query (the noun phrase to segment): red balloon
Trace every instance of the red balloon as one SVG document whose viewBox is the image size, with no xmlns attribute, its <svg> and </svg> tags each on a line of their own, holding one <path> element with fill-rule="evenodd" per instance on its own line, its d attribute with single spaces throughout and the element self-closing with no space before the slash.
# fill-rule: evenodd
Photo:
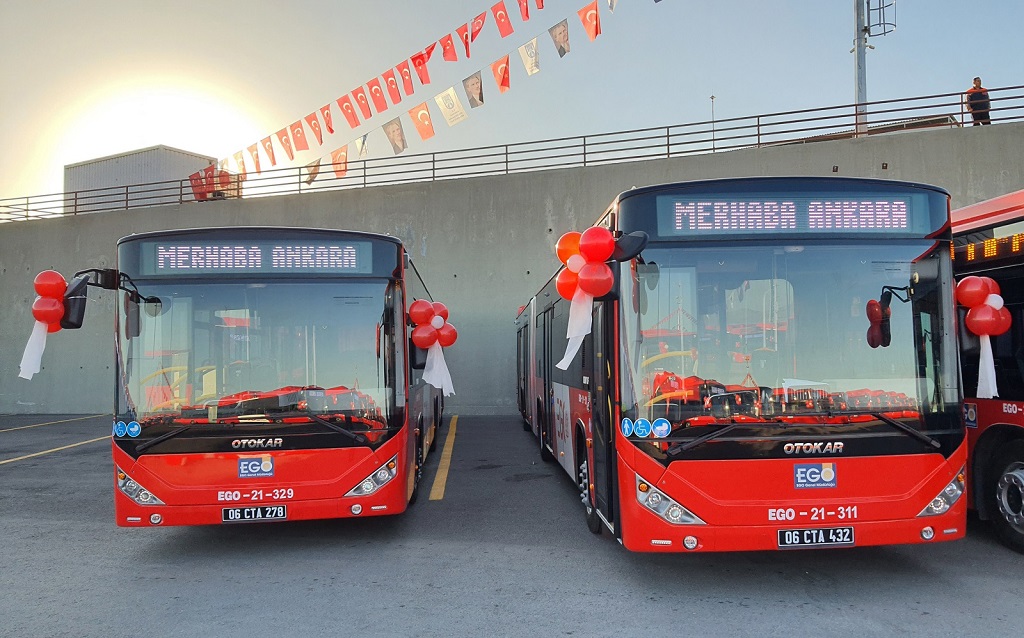
<svg viewBox="0 0 1024 638">
<path fill-rule="evenodd" d="M 32 309 L 33 317 L 38 321 L 48 324 L 59 323 L 64 313 L 64 307 L 62 300 L 41 296 L 36 298 L 32 305 Z"/>
<path fill-rule="evenodd" d="M 871 298 L 866 305 L 866 311 L 867 317 L 872 325 L 879 323 L 882 319 L 882 309 L 879 301 Z"/>
<path fill-rule="evenodd" d="M 604 262 L 610 258 L 614 250 L 615 244 L 614 237 L 608 229 L 601 227 L 591 227 L 582 233 L 579 242 L 579 253 L 586 258 L 588 262 Z"/>
<path fill-rule="evenodd" d="M 458 334 L 455 328 L 451 324 L 445 323 L 437 332 L 437 342 L 443 347 L 448 347 L 454 344 L 457 338 Z"/>
<path fill-rule="evenodd" d="M 996 334 L 995 331 L 1000 323 L 997 311 L 993 308 L 987 305 L 982 305 L 971 308 L 968 312 L 965 319 L 965 323 L 968 329 L 974 334 L 979 336 Z"/>
<path fill-rule="evenodd" d="M 563 264 L 567 264 L 568 259 L 572 256 L 580 253 L 580 243 L 581 233 L 574 231 L 569 231 L 562 235 L 556 244 L 556 253 L 559 259 Z"/>
<path fill-rule="evenodd" d="M 578 275 L 566 269 L 561 270 L 556 278 L 556 288 L 559 294 L 565 299 L 571 301 L 576 291 L 578 284 Z"/>
<path fill-rule="evenodd" d="M 989 294 L 1001 294 L 1000 287 L 998 283 L 994 279 L 987 277 L 979 277 L 984 280 L 988 286 Z"/>
<path fill-rule="evenodd" d="M 420 348 L 426 349 L 433 345 L 438 340 L 438 331 L 428 324 L 417 326 L 412 332 L 411 338 L 414 344 Z"/>
<path fill-rule="evenodd" d="M 608 293 L 612 288 L 614 282 L 612 272 L 609 266 L 603 262 L 593 263 L 587 263 L 578 274 L 578 285 L 585 292 L 595 297 L 599 297 Z"/>
<path fill-rule="evenodd" d="M 435 314 L 434 308 L 432 303 L 424 299 L 413 301 L 409 308 L 409 316 L 416 325 L 428 325 Z"/>
<path fill-rule="evenodd" d="M 446 321 L 448 320 L 449 316 L 449 310 L 443 303 L 439 302 L 433 302 L 432 307 L 433 311 L 436 316 L 439 316 Z"/>
<path fill-rule="evenodd" d="M 34 287 L 37 294 L 41 296 L 56 299 L 62 299 L 67 287 L 67 283 L 61 274 L 52 270 L 46 270 L 39 273 L 34 280 Z"/>
<path fill-rule="evenodd" d="M 48 333 L 54 333 L 60 331 L 62 328 L 59 321 L 58 322 L 47 324 L 47 329 Z"/>
<path fill-rule="evenodd" d="M 983 304 L 988 295 L 990 289 L 988 283 L 983 278 L 975 276 L 963 277 L 956 287 L 956 299 L 962 305 L 971 308 Z"/>
<path fill-rule="evenodd" d="M 996 325 L 991 335 L 1000 335 L 1008 331 L 1011 326 L 1011 314 L 1005 306 L 996 311 L 997 317 Z"/>
<path fill-rule="evenodd" d="M 867 332 L 866 338 L 868 343 L 871 348 L 878 348 L 882 342 L 882 334 L 880 325 L 872 323 Z"/>
</svg>

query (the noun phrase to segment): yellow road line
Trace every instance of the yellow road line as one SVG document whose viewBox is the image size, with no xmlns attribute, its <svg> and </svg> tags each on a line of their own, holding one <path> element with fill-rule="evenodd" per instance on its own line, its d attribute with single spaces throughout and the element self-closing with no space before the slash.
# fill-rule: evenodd
<svg viewBox="0 0 1024 638">
<path fill-rule="evenodd" d="M 454 444 L 456 432 L 456 427 L 458 415 L 453 415 L 450 422 L 448 435 L 447 435 L 435 479 L 430 492 L 429 500 L 443 500 Z"/>
<path fill-rule="evenodd" d="M 55 448 L 10 459 L 0 461 L 0 465 L 6 464 L 60 451 L 71 448 L 104 440 L 110 440 L 110 435 L 96 438 Z"/>
<path fill-rule="evenodd" d="M 21 426 L 4 429 L 0 429 L 0 433 L 48 425 L 64 423 L 89 419 L 105 416 L 105 414 L 98 414 L 82 417 L 62 420 Z"/>
</svg>

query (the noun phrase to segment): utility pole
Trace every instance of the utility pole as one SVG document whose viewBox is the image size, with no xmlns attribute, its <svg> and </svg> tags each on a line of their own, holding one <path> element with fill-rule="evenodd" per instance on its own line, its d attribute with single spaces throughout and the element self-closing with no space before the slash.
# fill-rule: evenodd
<svg viewBox="0 0 1024 638">
<path fill-rule="evenodd" d="M 855 93 L 855 132 L 858 137 L 867 133 L 867 117 L 866 104 L 867 100 L 866 65 L 866 49 L 871 45 L 867 45 L 868 29 L 866 15 L 866 0 L 854 0 L 855 10 L 855 35 L 854 39 L 855 67 L 855 82 L 856 86 Z"/>
<path fill-rule="evenodd" d="M 713 93 L 710 97 L 711 103 L 711 110 L 712 132 L 712 149 L 714 153 L 716 147 L 715 142 L 715 120 L 714 101 L 716 96 Z"/>
</svg>

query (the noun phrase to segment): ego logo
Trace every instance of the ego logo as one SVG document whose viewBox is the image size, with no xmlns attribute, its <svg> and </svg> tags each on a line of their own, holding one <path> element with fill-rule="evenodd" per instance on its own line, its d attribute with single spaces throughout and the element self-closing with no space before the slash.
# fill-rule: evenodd
<svg viewBox="0 0 1024 638">
<path fill-rule="evenodd" d="M 274 475 L 274 467 L 273 458 L 269 455 L 265 455 L 258 457 L 242 457 L 238 459 L 238 478 L 244 478 L 267 477 Z"/>
<path fill-rule="evenodd" d="M 796 464 L 794 468 L 794 476 L 795 488 L 799 489 L 812 488 L 835 488 L 837 484 L 836 468 L 834 463 L 811 463 L 809 464 Z"/>
<path fill-rule="evenodd" d="M 977 404 L 964 402 L 963 407 L 963 413 L 966 427 L 974 428 L 978 428 L 977 417 Z"/>
</svg>

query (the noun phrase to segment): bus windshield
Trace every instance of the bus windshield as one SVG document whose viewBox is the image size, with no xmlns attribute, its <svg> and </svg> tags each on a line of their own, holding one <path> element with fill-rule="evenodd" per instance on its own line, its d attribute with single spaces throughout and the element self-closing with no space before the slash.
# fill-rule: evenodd
<svg viewBox="0 0 1024 638">
<path fill-rule="evenodd" d="M 394 381 L 395 324 L 402 328 L 398 287 L 386 280 L 304 281 L 240 280 L 194 283 L 170 280 L 136 282 L 143 300 L 136 305 L 125 292 L 120 307 L 119 357 L 122 388 L 118 412 L 139 421 L 144 426 L 161 422 L 244 424 L 304 414 L 346 416 L 384 426 L 397 405 L 404 405 L 404 397 L 395 396 L 394 389 L 405 385 Z"/>
<path fill-rule="evenodd" d="M 881 242 L 758 244 L 650 245 L 639 260 L 622 265 L 623 362 L 622 393 L 624 415 L 636 419 L 667 419 L 673 426 L 669 437 L 702 435 L 691 427 L 731 423 L 839 425 L 884 419 L 911 424 L 917 431 L 948 429 L 958 401 L 955 352 L 944 346 L 953 319 L 943 309 L 951 308 L 951 275 L 935 241 L 901 240 Z M 881 311 L 872 348 L 867 306 L 873 299 Z"/>
</svg>

